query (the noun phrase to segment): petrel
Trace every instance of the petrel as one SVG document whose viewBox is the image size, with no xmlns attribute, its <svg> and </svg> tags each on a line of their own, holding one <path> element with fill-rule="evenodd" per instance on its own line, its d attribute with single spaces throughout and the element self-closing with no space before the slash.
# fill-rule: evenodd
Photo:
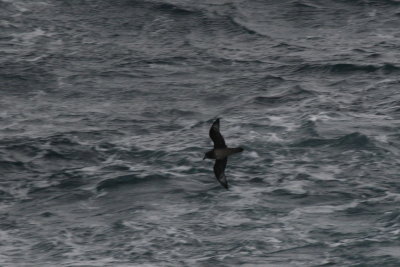
<svg viewBox="0 0 400 267">
<path fill-rule="evenodd" d="M 239 147 L 235 148 L 228 148 L 225 143 L 224 139 L 220 132 L 219 118 L 214 121 L 210 129 L 209 135 L 212 140 L 214 144 L 214 149 L 211 150 L 205 153 L 203 160 L 207 158 L 216 160 L 214 166 L 214 172 L 217 179 L 221 185 L 228 189 L 228 185 L 225 174 L 225 170 L 227 162 L 227 157 L 233 154 L 238 153 L 243 151 L 243 148 Z"/>
</svg>

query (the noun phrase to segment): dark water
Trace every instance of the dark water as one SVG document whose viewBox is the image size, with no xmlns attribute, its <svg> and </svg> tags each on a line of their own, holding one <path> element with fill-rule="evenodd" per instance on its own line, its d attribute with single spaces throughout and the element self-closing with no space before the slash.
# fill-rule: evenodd
<svg viewBox="0 0 400 267">
<path fill-rule="evenodd" d="M 0 0 L 0 266 L 400 266 L 400 92 L 400 2 L 393 0 L 324 1 L 298 0 L 265 1 L 223 0 L 190 1 L 174 0 L 162 1 Z M 246 151 L 229 159 L 226 174 L 231 187 L 228 192 L 214 178 L 211 161 L 202 161 L 203 153 L 212 146 L 207 131 L 216 117 L 221 117 L 221 130 L 229 146 L 242 146 Z"/>
</svg>

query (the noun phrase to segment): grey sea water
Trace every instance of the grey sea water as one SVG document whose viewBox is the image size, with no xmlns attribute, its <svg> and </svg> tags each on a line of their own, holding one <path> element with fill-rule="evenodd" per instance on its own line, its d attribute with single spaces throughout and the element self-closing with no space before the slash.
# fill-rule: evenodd
<svg viewBox="0 0 400 267">
<path fill-rule="evenodd" d="M 0 266 L 360 266 L 400 266 L 400 176 L 400 2 L 393 0 L 324 1 L 318 0 L 247 1 L 241 0 L 194 1 L 172 0 L 92 0 L 0 0 Z M 215 179 L 211 161 L 202 161 L 203 155 L 212 145 L 208 135 L 209 127 L 216 118 L 221 118 L 221 131 L 229 146 L 242 146 L 246 151 L 229 159 L 226 174 L 231 189 L 225 190 Z"/>
</svg>

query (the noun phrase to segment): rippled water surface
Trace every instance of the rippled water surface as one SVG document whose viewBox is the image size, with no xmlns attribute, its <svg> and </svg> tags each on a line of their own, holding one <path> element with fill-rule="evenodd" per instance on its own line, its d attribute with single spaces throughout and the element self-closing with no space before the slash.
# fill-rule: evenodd
<svg viewBox="0 0 400 267">
<path fill-rule="evenodd" d="M 400 92 L 400 2 L 393 0 L 324 1 L 298 0 L 265 1 L 221 0 L 216 1 L 148 0 L 88 1 L 46 0 L 42 1 L 0 0 L 0 266 L 400 266 Z M 226 191 L 214 178 L 212 161 L 202 161 L 203 153 L 212 146 L 207 132 L 215 118 L 221 118 L 221 131 L 229 146 L 242 146 L 246 151 L 230 158 L 226 171 L 230 189 Z"/>
</svg>

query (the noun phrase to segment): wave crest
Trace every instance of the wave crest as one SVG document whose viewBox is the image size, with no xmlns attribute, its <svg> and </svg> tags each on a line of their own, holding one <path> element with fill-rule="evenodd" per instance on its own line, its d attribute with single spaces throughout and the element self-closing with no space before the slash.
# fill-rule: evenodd
<svg viewBox="0 0 400 267">
<path fill-rule="evenodd" d="M 293 146 L 300 147 L 315 147 L 327 145 L 327 146 L 340 147 L 350 149 L 362 149 L 367 148 L 372 145 L 372 140 L 365 135 L 357 132 L 355 132 L 340 137 L 331 139 L 317 138 L 309 138 L 299 142 Z"/>
<path fill-rule="evenodd" d="M 149 175 L 144 177 L 140 177 L 135 174 L 130 174 L 128 175 L 124 175 L 113 178 L 107 179 L 102 181 L 97 184 L 96 189 L 98 191 L 110 189 L 124 185 L 132 185 L 141 183 L 146 182 L 150 182 L 161 181 L 166 179 L 167 178 L 161 175 Z"/>
<path fill-rule="evenodd" d="M 400 67 L 393 64 L 387 63 L 379 65 L 367 64 L 353 64 L 349 63 L 327 64 L 307 64 L 309 63 L 301 65 L 296 72 L 303 72 L 316 71 L 329 72 L 335 74 L 343 74 L 347 73 L 360 72 L 369 73 L 374 72 L 381 71 L 385 73 L 391 73 L 399 71 Z"/>
</svg>

